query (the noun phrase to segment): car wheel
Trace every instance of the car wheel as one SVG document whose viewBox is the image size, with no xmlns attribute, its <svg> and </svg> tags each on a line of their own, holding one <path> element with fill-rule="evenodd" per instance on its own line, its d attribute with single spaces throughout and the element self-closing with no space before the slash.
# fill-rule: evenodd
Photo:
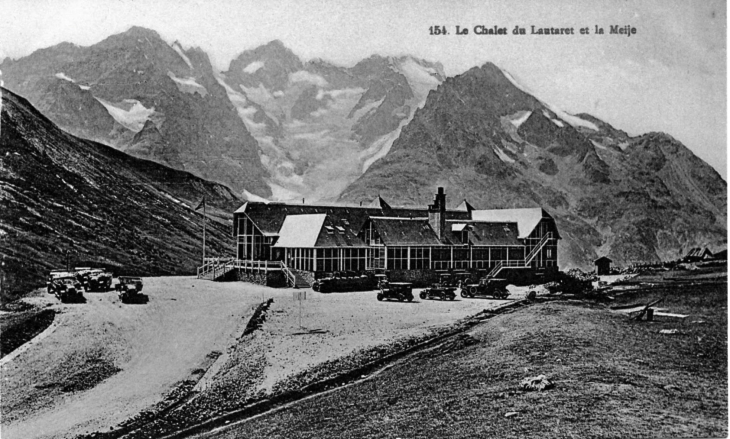
<svg viewBox="0 0 730 439">
<path fill-rule="evenodd" d="M 527 299 L 530 300 L 534 300 L 536 297 L 536 292 L 534 291 L 529 291 L 527 295 Z"/>
<path fill-rule="evenodd" d="M 378 301 L 382 301 L 383 299 L 383 295 L 382 293 L 378 293 L 377 295 L 377 299 Z"/>
<path fill-rule="evenodd" d="M 455 295 L 451 295 L 450 298 L 451 301 L 455 300 Z"/>
<path fill-rule="evenodd" d="M 419 297 L 423 300 L 427 299 L 426 298 L 426 294 L 423 290 L 421 293 L 420 291 Z"/>
<path fill-rule="evenodd" d="M 412 294 L 410 295 L 409 295 L 407 299 L 409 301 L 407 302 L 412 302 L 414 298 Z"/>
</svg>

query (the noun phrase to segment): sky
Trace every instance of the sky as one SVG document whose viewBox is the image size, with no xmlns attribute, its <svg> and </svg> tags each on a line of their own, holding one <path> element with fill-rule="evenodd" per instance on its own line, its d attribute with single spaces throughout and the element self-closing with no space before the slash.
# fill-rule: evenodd
<svg viewBox="0 0 730 439">
<path fill-rule="evenodd" d="M 587 112 L 634 136 L 655 130 L 670 133 L 727 178 L 727 6 L 723 0 L 700 1 L 658 0 L 551 0 L 539 1 L 511 0 L 465 1 L 422 0 L 416 1 L 382 0 L 339 1 L 330 0 L 268 1 L 230 0 L 205 1 L 201 0 L 1 0 L 0 5 L 0 59 L 23 57 L 38 49 L 68 41 L 85 47 L 136 25 L 154 29 L 168 42 L 178 41 L 186 48 L 197 45 L 208 53 L 216 68 L 224 72 L 232 59 L 241 52 L 277 38 L 304 60 L 319 58 L 347 67 L 371 55 L 410 55 L 442 63 L 449 77 L 490 61 L 509 72 L 538 98 L 571 113 Z M 531 35 L 532 27 L 573 28 L 573 35 Z M 507 35 L 476 35 L 475 26 L 507 28 Z M 635 34 L 610 34 L 610 26 L 636 28 Z M 447 35 L 431 35 L 431 26 L 446 27 Z M 513 35 L 516 25 L 525 29 L 526 35 Z M 456 35 L 456 26 L 469 31 L 467 35 Z M 603 28 L 605 34 L 596 34 L 596 27 Z M 580 34 L 581 28 L 588 28 L 588 34 Z"/>
</svg>

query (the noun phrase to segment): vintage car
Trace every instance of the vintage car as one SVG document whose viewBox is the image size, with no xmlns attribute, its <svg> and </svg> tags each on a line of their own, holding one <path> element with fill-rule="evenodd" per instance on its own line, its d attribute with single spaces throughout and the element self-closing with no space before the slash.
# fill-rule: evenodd
<svg viewBox="0 0 730 439">
<path fill-rule="evenodd" d="M 107 291 L 112 288 L 112 273 L 107 272 L 102 269 L 86 267 L 75 267 L 75 274 L 77 279 L 81 284 L 85 291 Z"/>
<path fill-rule="evenodd" d="M 53 294 L 62 302 L 66 302 L 83 301 L 83 297 L 81 284 L 79 283 L 74 275 L 70 274 L 65 276 L 57 276 L 51 279 L 48 284 L 48 292 Z"/>
<path fill-rule="evenodd" d="M 332 277 L 328 277 L 315 280 L 311 287 L 315 291 L 324 293 L 333 292 L 360 291 L 374 290 L 377 286 L 377 282 L 375 278 L 372 274 L 363 275 L 359 275 L 353 272 L 336 272 Z"/>
<path fill-rule="evenodd" d="M 124 276 L 119 276 L 118 282 L 115 286 L 119 297 L 122 302 L 129 302 L 135 300 L 139 295 L 143 287 L 142 279 L 138 277 Z"/>
<path fill-rule="evenodd" d="M 459 286 L 461 296 L 467 298 L 472 298 L 476 296 L 491 296 L 498 299 L 505 299 L 510 295 L 507 289 L 508 281 L 505 279 L 482 277 L 477 284 L 469 284 L 461 282 Z"/>
<path fill-rule="evenodd" d="M 419 297 L 425 300 L 427 299 L 432 300 L 437 298 L 440 300 L 454 300 L 456 296 L 455 292 L 457 287 L 453 284 L 452 274 L 441 274 L 439 282 L 433 284 L 429 287 L 421 291 Z"/>
<path fill-rule="evenodd" d="M 389 282 L 386 278 L 382 277 L 378 283 L 379 291 L 377 295 L 377 300 L 381 301 L 385 299 L 395 299 L 399 301 L 412 301 L 414 297 L 412 291 L 412 284 L 405 282 Z"/>
</svg>

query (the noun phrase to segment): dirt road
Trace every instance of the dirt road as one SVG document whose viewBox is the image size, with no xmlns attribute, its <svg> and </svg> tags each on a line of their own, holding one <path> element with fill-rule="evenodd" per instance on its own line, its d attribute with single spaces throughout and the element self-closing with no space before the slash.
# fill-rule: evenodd
<svg viewBox="0 0 730 439">
<path fill-rule="evenodd" d="M 146 278 L 143 293 L 149 296 L 148 304 L 121 304 L 114 292 L 85 294 L 89 302 L 82 304 L 59 304 L 50 294 L 28 300 L 40 303 L 50 303 L 61 312 L 57 317 L 59 325 L 53 332 L 2 367 L 3 421 L 3 438 L 66 437 L 89 431 L 106 430 L 155 403 L 178 382 L 185 379 L 204 362 L 210 351 L 223 351 L 241 332 L 252 312 L 252 305 L 260 301 L 259 287 L 241 283 L 216 283 L 189 278 L 163 278 Z M 108 362 L 122 370 L 91 389 L 78 392 L 63 392 L 53 385 L 75 377 L 71 368 L 82 369 L 84 362 Z"/>
<path fill-rule="evenodd" d="M 292 289 L 273 289 L 240 282 L 218 283 L 185 277 L 145 278 L 144 293 L 149 296 L 149 303 L 136 305 L 121 304 L 114 293 L 86 293 L 88 302 L 83 304 L 59 304 L 50 294 L 30 299 L 42 305 L 49 304 L 60 311 L 55 329 L 2 367 L 2 390 L 3 438 L 33 438 L 68 437 L 89 432 L 106 431 L 157 403 L 183 380 L 200 377 L 202 365 L 211 365 L 208 355 L 215 350 L 224 353 L 202 381 L 205 385 L 223 378 L 216 369 L 225 363 L 225 370 L 247 368 L 244 364 L 232 365 L 226 351 L 241 334 L 256 305 L 265 299 L 274 298 L 265 323 L 256 337 L 247 341 L 264 353 L 265 371 L 256 382 L 257 389 L 268 393 L 276 383 L 323 362 L 339 358 L 361 349 L 377 346 L 402 338 L 428 333 L 434 327 L 447 325 L 505 301 L 458 298 L 454 301 L 378 302 L 373 292 L 321 294 L 306 289 L 307 299 L 301 303 L 301 326 L 299 319 L 300 303 L 292 298 Z M 515 291 L 514 297 L 525 295 Z"/>
</svg>

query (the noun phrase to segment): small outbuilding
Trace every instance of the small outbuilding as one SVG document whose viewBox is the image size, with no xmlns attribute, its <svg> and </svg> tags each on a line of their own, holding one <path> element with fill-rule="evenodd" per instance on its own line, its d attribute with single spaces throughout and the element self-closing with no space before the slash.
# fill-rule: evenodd
<svg viewBox="0 0 730 439">
<path fill-rule="evenodd" d="M 697 247 L 695 248 L 691 248 L 688 252 L 683 259 L 684 262 L 697 262 L 705 260 L 709 260 L 713 259 L 713 255 L 708 248 L 703 248 Z"/>
<path fill-rule="evenodd" d="M 606 275 L 610 274 L 611 270 L 611 266 L 612 260 L 604 255 L 603 257 L 596 259 L 594 263 L 596 267 L 596 271 L 597 275 Z"/>
</svg>

